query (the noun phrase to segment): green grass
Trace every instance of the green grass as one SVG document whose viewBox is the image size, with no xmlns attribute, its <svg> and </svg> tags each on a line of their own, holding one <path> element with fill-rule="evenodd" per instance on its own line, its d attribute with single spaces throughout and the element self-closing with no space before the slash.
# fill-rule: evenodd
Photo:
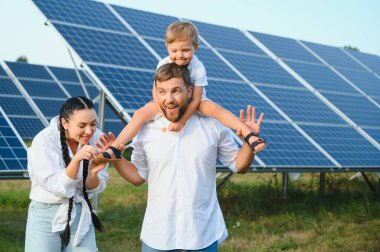
<svg viewBox="0 0 380 252">
<path fill-rule="evenodd" d="M 348 182 L 349 174 L 326 174 L 326 192 L 324 196 L 320 196 L 318 190 L 318 174 L 305 174 L 297 181 L 290 181 L 287 198 L 283 199 L 281 189 L 281 174 L 271 174 L 260 174 L 234 175 L 231 180 L 226 183 L 219 192 L 219 201 L 223 211 L 230 237 L 220 246 L 220 251 L 359 251 L 380 251 L 380 198 L 378 194 L 370 193 L 367 185 L 362 177 Z M 141 244 L 139 238 L 146 203 L 147 185 L 139 187 L 132 186 L 119 177 L 112 167 L 110 173 L 110 179 L 107 189 L 100 197 L 100 210 L 99 215 L 106 229 L 106 233 L 97 233 L 97 241 L 100 251 L 140 251 Z M 29 201 L 28 196 L 30 185 L 29 180 L 21 181 L 0 181 L 0 251 L 23 251 L 25 226 Z M 375 176 L 369 175 L 372 181 L 376 180 Z"/>
</svg>

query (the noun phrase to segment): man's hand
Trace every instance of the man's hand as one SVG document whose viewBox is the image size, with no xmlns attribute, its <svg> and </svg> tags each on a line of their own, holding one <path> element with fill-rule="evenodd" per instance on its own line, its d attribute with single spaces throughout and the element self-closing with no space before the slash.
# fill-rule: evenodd
<svg viewBox="0 0 380 252">
<path fill-rule="evenodd" d="M 259 118 L 256 123 L 256 114 L 255 107 L 253 107 L 250 105 L 248 105 L 247 108 L 247 117 L 245 117 L 244 110 L 240 110 L 240 120 L 244 123 L 255 133 L 260 133 L 260 127 L 262 122 L 264 118 L 264 113 L 261 113 Z M 240 137 L 243 138 L 242 134 L 242 130 L 238 129 L 236 134 Z"/>
</svg>

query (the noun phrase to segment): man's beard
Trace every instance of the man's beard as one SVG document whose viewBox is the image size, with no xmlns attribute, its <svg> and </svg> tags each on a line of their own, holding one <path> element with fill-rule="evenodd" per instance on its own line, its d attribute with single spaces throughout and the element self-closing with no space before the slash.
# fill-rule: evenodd
<svg viewBox="0 0 380 252">
<path fill-rule="evenodd" d="M 165 106 L 161 106 L 161 108 L 165 116 L 168 120 L 172 122 L 176 122 L 180 120 L 185 112 L 187 107 L 187 105 L 186 105 L 179 107 L 178 112 L 176 115 L 171 114 L 170 117 L 166 111 Z"/>
</svg>

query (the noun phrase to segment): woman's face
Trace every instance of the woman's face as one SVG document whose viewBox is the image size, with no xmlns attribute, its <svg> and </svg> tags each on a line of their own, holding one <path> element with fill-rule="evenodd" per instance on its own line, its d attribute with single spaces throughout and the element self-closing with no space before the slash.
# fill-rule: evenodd
<svg viewBox="0 0 380 252">
<path fill-rule="evenodd" d="M 81 144 L 88 144 L 96 129 L 96 114 L 94 109 L 80 109 L 82 110 L 77 110 L 72 113 L 67 122 L 63 117 L 62 120 L 62 124 L 66 131 L 66 137 L 68 141 L 75 141 Z"/>
</svg>

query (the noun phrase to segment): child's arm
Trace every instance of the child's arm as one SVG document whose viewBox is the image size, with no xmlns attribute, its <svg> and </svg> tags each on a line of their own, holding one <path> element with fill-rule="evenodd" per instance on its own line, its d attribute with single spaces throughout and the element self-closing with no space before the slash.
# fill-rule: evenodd
<svg viewBox="0 0 380 252">
<path fill-rule="evenodd" d="M 113 147 L 117 148 L 122 144 L 124 145 L 133 139 L 137 134 L 145 123 L 149 121 L 154 119 L 154 118 L 159 112 L 154 102 L 150 102 L 135 112 L 131 120 L 124 128 L 120 133 L 112 145 Z"/>
<path fill-rule="evenodd" d="M 231 112 L 225 109 L 214 102 L 210 100 L 206 100 L 202 101 L 199 107 L 199 111 L 204 115 L 212 117 L 216 119 L 224 125 L 234 130 L 241 130 L 242 137 L 245 137 L 253 131 L 251 129 Z M 266 147 L 266 143 L 262 143 L 255 147 L 255 152 L 259 152 Z M 259 138 L 256 136 L 252 136 L 249 141 L 249 144 L 251 144 Z M 247 115 L 250 121 L 251 117 L 255 118 L 255 109 L 252 109 L 252 115 Z M 258 126 L 255 133 L 259 133 L 260 129 Z M 260 117 L 260 123 L 262 122 L 263 113 Z"/>
<path fill-rule="evenodd" d="M 202 98 L 203 88 L 202 86 L 194 86 L 193 90 L 193 94 L 191 99 L 183 115 L 179 121 L 170 123 L 168 130 L 176 132 L 180 131 L 183 127 L 188 119 L 198 110 L 201 103 Z"/>
</svg>

